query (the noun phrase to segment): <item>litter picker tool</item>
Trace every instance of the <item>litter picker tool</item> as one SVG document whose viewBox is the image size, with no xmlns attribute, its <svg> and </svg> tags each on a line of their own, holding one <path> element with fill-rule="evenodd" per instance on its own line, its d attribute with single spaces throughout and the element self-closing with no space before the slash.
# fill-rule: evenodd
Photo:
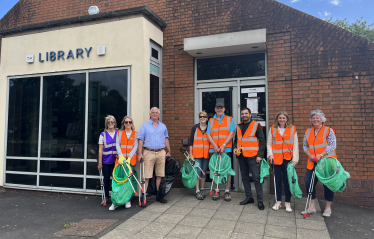
<svg viewBox="0 0 374 239">
<path fill-rule="evenodd" d="M 142 157 L 140 160 L 141 165 L 140 166 L 140 179 L 141 189 L 143 193 L 144 197 L 143 200 L 145 206 L 146 203 L 146 197 L 145 186 L 145 182 L 144 165 L 144 160 Z M 141 206 L 141 197 L 139 194 L 139 206 Z"/>
<path fill-rule="evenodd" d="M 131 180 L 130 179 L 130 177 L 134 176 L 130 168 L 129 170 L 129 174 L 127 173 L 123 165 L 121 165 L 127 177 L 127 179 Z M 138 194 L 134 188 L 134 187 L 130 181 L 130 184 L 132 188 L 135 195 L 136 196 L 138 196 Z"/>
<path fill-rule="evenodd" d="M 105 187 L 102 173 L 102 169 L 100 169 L 99 171 L 100 173 L 100 177 L 99 175 L 101 188 L 102 193 L 102 197 L 101 206 L 106 207 L 106 201 L 105 194 L 104 185 Z"/>
<path fill-rule="evenodd" d="M 217 168 L 218 158 L 219 158 L 217 154 L 217 157 L 214 171 L 213 175 L 217 176 L 216 175 L 218 174 L 219 176 L 219 173 L 217 173 Z M 212 195 L 213 186 L 214 182 L 214 177 L 213 177 L 210 191 L 210 195 Z M 220 152 L 221 154 L 221 151 Z"/>
<path fill-rule="evenodd" d="M 275 169 L 274 165 L 274 161 L 275 161 L 273 157 L 272 167 L 273 171 L 274 184 L 275 196 L 276 209 L 278 209 L 277 197 L 276 186 L 275 172 L 274 167 Z"/>
<path fill-rule="evenodd" d="M 314 187 L 315 175 L 315 171 L 314 169 L 312 176 L 310 185 L 309 190 L 309 192 L 307 198 L 305 209 L 303 216 L 304 218 L 309 217 L 309 210 L 308 211 L 306 210 L 311 208 L 310 207 L 310 206 L 312 198 L 312 194 Z M 316 156 L 314 159 L 317 160 Z"/>
<path fill-rule="evenodd" d="M 130 176 L 134 176 L 133 177 L 136 181 L 137 183 L 140 187 L 142 192 L 144 192 L 144 190 L 142 186 L 138 180 L 135 176 L 131 171 L 131 168 L 127 162 L 125 163 L 127 167 L 129 170 L 129 172 L 131 172 Z"/>
<path fill-rule="evenodd" d="M 189 153 L 185 150 L 181 148 L 180 149 L 180 150 L 185 156 L 187 160 L 193 169 L 196 175 L 198 176 L 199 180 L 201 180 L 201 178 L 198 174 L 194 167 L 194 166 L 196 163 L 196 161 L 190 159 Z M 196 166 L 199 168 L 203 175 L 205 175 L 205 173 L 198 164 Z"/>
</svg>

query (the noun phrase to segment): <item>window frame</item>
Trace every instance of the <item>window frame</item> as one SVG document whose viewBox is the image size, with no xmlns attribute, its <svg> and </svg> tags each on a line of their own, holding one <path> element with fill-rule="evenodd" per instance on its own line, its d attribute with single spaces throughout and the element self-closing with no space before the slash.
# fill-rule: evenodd
<svg viewBox="0 0 374 239">
<path fill-rule="evenodd" d="M 86 179 L 99 179 L 99 176 L 91 175 L 87 175 L 87 162 L 97 162 L 97 159 L 87 159 L 88 123 L 89 83 L 89 73 L 122 70 L 127 70 L 127 114 L 131 116 L 131 66 L 122 66 L 120 67 L 105 68 L 69 71 L 26 75 L 14 76 L 7 76 L 6 103 L 6 115 L 5 124 L 3 165 L 4 169 L 3 177 L 4 187 L 33 190 L 78 193 L 82 194 L 97 194 L 101 193 L 101 188 L 97 190 L 86 189 Z M 84 159 L 68 158 L 59 158 L 41 157 L 41 144 L 43 101 L 43 81 L 45 76 L 77 74 L 78 74 L 81 73 L 85 73 L 86 77 L 85 108 L 84 146 Z M 40 77 L 40 89 L 39 108 L 38 157 L 29 157 L 7 156 L 8 127 L 9 107 L 9 100 L 10 80 L 14 79 L 27 78 L 30 77 Z M 69 161 L 84 162 L 84 170 L 83 174 L 70 174 L 48 173 L 40 173 L 40 161 Z M 64 177 L 81 178 L 83 181 L 83 189 L 72 188 L 54 187 L 39 186 L 40 176 L 49 176 Z M 14 159 L 37 160 L 37 172 L 10 171 L 6 170 L 6 163 L 7 159 Z M 19 184 L 6 183 L 6 173 L 12 174 L 27 175 L 37 175 L 37 181 L 35 186 Z"/>
</svg>

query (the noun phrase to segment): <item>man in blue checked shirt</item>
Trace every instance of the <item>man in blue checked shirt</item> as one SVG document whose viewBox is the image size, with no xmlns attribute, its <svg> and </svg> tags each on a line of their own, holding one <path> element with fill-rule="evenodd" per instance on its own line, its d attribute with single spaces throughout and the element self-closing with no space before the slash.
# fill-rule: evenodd
<svg viewBox="0 0 374 239">
<path fill-rule="evenodd" d="M 170 148 L 168 132 L 166 126 L 162 123 L 158 121 L 160 115 L 160 111 L 157 107 L 153 107 L 150 111 L 150 115 L 151 119 L 147 122 L 142 125 L 140 129 L 138 134 L 137 139 L 139 139 L 138 146 L 138 160 L 144 159 L 145 193 L 147 190 L 149 179 L 153 177 L 153 168 L 155 167 L 156 180 L 157 196 L 156 201 L 159 201 L 161 203 L 167 203 L 167 200 L 162 197 L 158 197 L 158 193 L 161 180 L 165 175 L 165 157 L 170 156 Z"/>
</svg>

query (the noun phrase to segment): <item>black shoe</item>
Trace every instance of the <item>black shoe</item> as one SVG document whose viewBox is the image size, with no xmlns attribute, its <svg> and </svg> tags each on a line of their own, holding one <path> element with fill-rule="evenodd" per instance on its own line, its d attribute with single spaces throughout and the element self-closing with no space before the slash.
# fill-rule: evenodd
<svg viewBox="0 0 374 239">
<path fill-rule="evenodd" d="M 246 198 L 244 201 L 240 202 L 240 205 L 244 205 L 252 203 L 254 203 L 254 199 L 252 198 Z"/>
<path fill-rule="evenodd" d="M 156 201 L 160 201 L 159 202 L 164 204 L 167 203 L 167 200 L 162 197 L 156 197 Z"/>
<path fill-rule="evenodd" d="M 264 205 L 262 201 L 258 201 L 258 206 L 259 210 L 264 210 L 265 206 L 264 208 Z"/>
<path fill-rule="evenodd" d="M 148 206 L 144 203 L 144 199 L 141 199 L 141 207 L 145 207 Z"/>
</svg>

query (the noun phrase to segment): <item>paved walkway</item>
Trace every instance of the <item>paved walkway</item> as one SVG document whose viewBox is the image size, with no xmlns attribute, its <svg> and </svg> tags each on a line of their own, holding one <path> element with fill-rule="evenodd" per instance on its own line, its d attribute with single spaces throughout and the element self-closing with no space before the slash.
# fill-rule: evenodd
<svg viewBox="0 0 374 239">
<path fill-rule="evenodd" d="M 270 195 L 265 195 L 264 199 L 265 209 L 262 211 L 257 208 L 257 203 L 243 206 L 238 203 L 244 199 L 244 194 L 232 192 L 232 202 L 224 202 L 222 192 L 220 201 L 213 201 L 209 195 L 205 200 L 200 201 L 196 199 L 194 190 L 180 189 L 172 189 L 167 198 L 168 204 L 161 204 L 156 202 L 136 214 L 102 237 L 100 237 L 105 239 L 130 238 L 150 238 L 154 239 L 161 238 L 213 238 L 217 239 L 226 238 L 251 238 L 255 239 L 260 238 L 301 238 L 305 239 L 310 238 L 329 239 L 330 237 L 317 200 L 316 201 L 317 214 L 304 219 L 301 213 L 305 206 L 305 198 L 290 202 L 294 211 L 288 214 L 283 208 L 278 211 L 272 211 L 274 197 Z M 148 199 L 155 200 L 154 196 Z"/>
</svg>

